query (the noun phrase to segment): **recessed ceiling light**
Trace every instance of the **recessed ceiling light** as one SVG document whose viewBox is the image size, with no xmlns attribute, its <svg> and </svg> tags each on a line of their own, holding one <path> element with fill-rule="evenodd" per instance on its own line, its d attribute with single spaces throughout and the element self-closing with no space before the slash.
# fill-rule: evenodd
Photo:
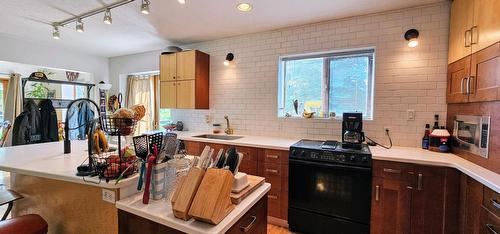
<svg viewBox="0 0 500 234">
<path fill-rule="evenodd" d="M 248 3 L 240 3 L 237 5 L 237 9 L 240 11 L 244 12 L 248 12 L 252 10 L 252 5 Z"/>
<path fill-rule="evenodd" d="M 181 4 L 185 4 L 186 2 L 186 0 L 179 0 L 177 1 Z"/>
</svg>

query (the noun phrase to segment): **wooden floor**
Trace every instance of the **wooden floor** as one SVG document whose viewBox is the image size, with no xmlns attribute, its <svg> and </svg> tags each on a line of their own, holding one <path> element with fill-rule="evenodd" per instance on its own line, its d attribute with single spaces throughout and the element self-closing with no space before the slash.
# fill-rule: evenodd
<svg viewBox="0 0 500 234">
<path fill-rule="evenodd" d="M 270 234 L 290 234 L 293 232 L 291 232 L 287 229 L 282 227 L 270 224 L 268 224 L 267 227 L 267 233 Z"/>
</svg>

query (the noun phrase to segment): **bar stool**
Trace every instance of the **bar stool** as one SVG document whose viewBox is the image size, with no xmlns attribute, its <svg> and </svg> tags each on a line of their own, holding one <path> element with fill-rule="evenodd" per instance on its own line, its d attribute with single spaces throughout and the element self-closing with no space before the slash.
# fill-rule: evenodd
<svg viewBox="0 0 500 234">
<path fill-rule="evenodd" d="M 48 225 L 46 221 L 41 217 L 39 215 L 33 214 L 24 215 L 6 220 L 12 208 L 14 201 L 18 200 L 24 197 L 12 190 L 6 189 L 2 189 L 0 192 L 0 206 L 8 204 L 7 209 L 2 218 L 0 222 L 0 234 L 14 234 L 12 233 L 21 234 L 46 234 L 48 231 Z"/>
</svg>

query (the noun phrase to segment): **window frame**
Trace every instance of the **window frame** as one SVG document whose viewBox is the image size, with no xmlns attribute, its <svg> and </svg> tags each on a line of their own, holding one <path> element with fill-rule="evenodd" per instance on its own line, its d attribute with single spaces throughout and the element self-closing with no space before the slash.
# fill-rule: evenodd
<svg viewBox="0 0 500 234">
<path fill-rule="evenodd" d="M 286 70 L 286 62 L 288 61 L 308 59 L 314 59 L 323 58 L 323 69 L 324 73 L 322 79 L 322 111 L 325 113 L 329 113 L 330 85 L 330 63 L 334 58 L 369 56 L 368 65 L 371 69 L 368 69 L 367 98 L 367 107 L 368 113 L 363 113 L 364 120 L 374 120 L 374 105 L 375 63 L 376 51 L 375 47 L 366 47 L 364 48 L 348 49 L 342 50 L 318 52 L 313 53 L 290 55 L 279 56 L 278 61 L 278 93 L 277 112 L 278 118 L 303 118 L 301 117 L 287 117 L 285 111 L 285 98 L 286 94 L 285 92 L 286 88 L 285 84 Z M 333 119 L 329 116 L 316 116 L 313 118 L 324 119 Z M 341 119 L 342 115 L 336 115 L 334 119 Z"/>
</svg>

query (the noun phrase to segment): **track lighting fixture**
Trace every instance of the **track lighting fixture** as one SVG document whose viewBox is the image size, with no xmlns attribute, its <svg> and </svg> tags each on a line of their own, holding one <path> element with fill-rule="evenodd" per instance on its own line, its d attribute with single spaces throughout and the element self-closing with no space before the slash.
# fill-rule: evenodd
<svg viewBox="0 0 500 234">
<path fill-rule="evenodd" d="M 52 34 L 53 38 L 57 40 L 60 39 L 60 34 L 58 28 L 58 27 L 55 23 L 53 26 L 53 32 Z"/>
<path fill-rule="evenodd" d="M 419 42 L 418 40 L 419 34 L 418 30 L 414 29 L 411 29 L 405 32 L 404 37 L 408 42 L 408 46 L 410 47 L 414 47 L 418 46 Z"/>
<path fill-rule="evenodd" d="M 232 53 L 228 53 L 226 56 L 226 58 L 223 64 L 226 66 L 229 66 L 231 61 L 235 60 L 234 59 L 234 54 Z"/>
<path fill-rule="evenodd" d="M 150 12 L 150 7 L 149 9 L 150 3 L 150 1 L 148 0 L 142 0 L 141 9 L 141 13 L 145 14 L 149 14 Z"/>
<path fill-rule="evenodd" d="M 83 21 L 80 19 L 78 19 L 76 23 L 75 31 L 76 29 L 76 31 L 81 33 L 84 32 L 84 28 Z"/>
<path fill-rule="evenodd" d="M 181 4 L 186 4 L 186 0 L 179 0 L 177 1 Z"/>
<path fill-rule="evenodd" d="M 106 9 L 103 21 L 104 23 L 110 25 L 108 24 L 112 24 L 112 21 L 111 12 L 109 8 L 107 9 Z"/>
</svg>

